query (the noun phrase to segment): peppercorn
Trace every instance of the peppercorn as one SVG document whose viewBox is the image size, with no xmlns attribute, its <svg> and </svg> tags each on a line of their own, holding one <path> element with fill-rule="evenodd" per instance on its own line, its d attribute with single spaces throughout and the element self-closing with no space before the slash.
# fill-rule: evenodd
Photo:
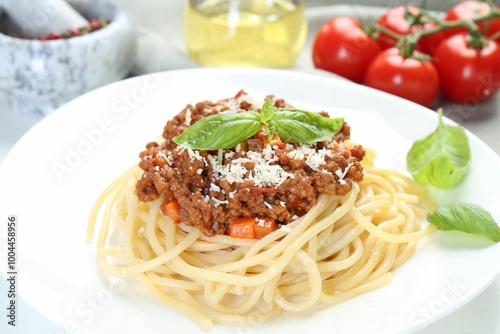
<svg viewBox="0 0 500 334">
<path fill-rule="evenodd" d="M 43 35 L 33 38 L 42 41 L 52 40 L 65 39 L 81 36 L 98 30 L 108 25 L 110 21 L 109 21 L 102 17 L 95 19 L 90 19 L 89 24 L 78 29 L 68 29 L 64 32 L 60 34 L 52 32 L 47 35 Z M 17 38 L 26 39 L 30 39 L 26 35 L 20 34 Z"/>
</svg>

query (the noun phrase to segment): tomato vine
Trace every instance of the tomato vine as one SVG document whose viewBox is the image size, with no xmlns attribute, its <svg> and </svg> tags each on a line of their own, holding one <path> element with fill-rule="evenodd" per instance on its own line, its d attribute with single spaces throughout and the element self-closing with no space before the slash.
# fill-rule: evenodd
<svg viewBox="0 0 500 334">
<path fill-rule="evenodd" d="M 312 51 L 313 60 L 315 67 L 338 74 L 356 82 L 397 95 L 429 107 L 433 105 L 440 93 L 446 98 L 457 103 L 467 103 L 483 101 L 492 97 L 500 87 L 500 9 L 490 0 L 471 0 L 458 3 L 444 13 L 431 12 L 424 8 L 410 5 L 403 5 L 387 9 L 376 21 L 370 24 L 364 24 L 355 18 L 346 16 L 336 17 L 325 23 L 316 34 Z M 384 52 L 392 47 L 398 51 Z M 427 74 L 430 80 L 424 80 Z M 436 71 L 438 78 L 433 75 Z"/>
</svg>

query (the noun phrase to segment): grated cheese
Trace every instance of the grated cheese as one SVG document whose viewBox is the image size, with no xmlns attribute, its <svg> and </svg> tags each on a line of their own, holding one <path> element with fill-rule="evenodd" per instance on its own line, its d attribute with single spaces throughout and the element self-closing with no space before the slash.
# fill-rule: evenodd
<svg viewBox="0 0 500 334">
<path fill-rule="evenodd" d="M 291 159 L 298 160 L 304 160 L 306 163 L 313 171 L 320 172 L 324 171 L 320 166 L 326 163 L 326 158 L 332 156 L 332 151 L 328 149 L 324 148 L 317 151 L 313 148 L 307 144 L 303 144 L 295 148 L 291 144 L 287 144 L 286 148 L 290 151 L 286 155 Z"/>
<path fill-rule="evenodd" d="M 169 166 L 172 166 L 173 160 L 171 152 L 169 152 L 169 156 L 165 155 L 166 154 L 162 151 L 159 152 L 155 155 L 158 156 L 162 158 L 166 161 Z"/>
<path fill-rule="evenodd" d="M 258 226 L 261 227 L 265 226 L 266 221 L 263 219 L 255 218 L 255 222 L 256 221 Z"/>
<path fill-rule="evenodd" d="M 223 151 L 224 150 L 220 149 L 218 151 L 218 155 L 217 159 L 218 157 L 219 164 L 223 164 Z"/>
<path fill-rule="evenodd" d="M 192 118 L 192 113 L 191 109 L 187 109 L 185 119 L 185 124 L 188 126 L 190 126 Z"/>
<path fill-rule="evenodd" d="M 213 198 L 209 198 L 214 202 L 214 206 L 217 207 L 224 204 L 228 204 L 229 202 L 226 200 L 218 200 L 217 198 L 211 197 Z"/>
<path fill-rule="evenodd" d="M 243 94 L 235 98 L 233 98 L 226 101 L 223 106 L 228 109 L 220 112 L 222 113 L 236 113 L 241 111 L 242 110 L 241 105 L 244 101 L 245 102 L 251 105 L 251 110 L 257 111 L 260 107 L 261 103 L 257 101 L 251 96 L 247 94 Z"/>
<path fill-rule="evenodd" d="M 279 158 L 276 154 L 271 145 L 267 145 L 262 152 L 252 151 L 245 152 L 243 156 L 232 160 L 224 164 L 223 156 L 226 160 L 233 157 L 235 153 L 231 152 L 224 154 L 222 149 L 218 151 L 217 156 L 211 155 L 207 155 L 207 160 L 211 164 L 216 179 L 225 179 L 231 184 L 236 183 L 242 183 L 248 180 L 252 181 L 255 187 L 278 187 L 286 180 L 295 176 L 291 173 L 285 171 L 279 163 Z M 318 150 L 306 144 L 299 145 L 296 149 L 292 144 L 287 144 L 286 148 L 288 149 L 287 156 L 291 159 L 295 159 L 304 160 L 311 169 L 317 172 L 328 172 L 320 167 L 326 163 L 326 158 L 332 156 L 333 152 L 326 148 Z M 253 169 L 249 170 L 244 166 L 249 163 L 253 164 Z M 345 176 L 347 172 L 337 171 Z M 340 179 L 344 178 L 339 176 Z"/>
<path fill-rule="evenodd" d="M 286 172 L 281 165 L 275 164 L 269 164 L 280 160 L 275 155 L 274 151 L 270 148 L 264 150 L 262 153 L 253 151 L 246 152 L 244 157 L 231 160 L 228 164 L 223 165 L 220 160 L 210 155 L 207 157 L 211 164 L 215 174 L 220 179 L 225 179 L 231 184 L 236 182 L 241 183 L 247 180 L 251 180 L 256 187 L 277 187 L 283 183 L 286 179 L 295 177 L 292 173 Z M 253 170 L 248 170 L 244 165 L 251 162 L 254 166 Z"/>
<path fill-rule="evenodd" d="M 221 188 L 215 184 L 213 183 L 211 183 L 210 186 L 210 191 L 221 192 Z"/>
<path fill-rule="evenodd" d="M 231 99 L 224 103 L 224 107 L 228 108 L 227 109 L 219 112 L 222 114 L 223 113 L 238 113 L 240 109 L 240 103 L 235 99 Z"/>
<path fill-rule="evenodd" d="M 337 169 L 335 172 L 335 173 L 338 177 L 339 178 L 338 183 L 342 185 L 346 184 L 346 182 L 344 179 L 345 176 L 347 175 L 348 171 L 353 164 L 354 163 L 350 162 L 343 171 L 341 169 Z"/>
<path fill-rule="evenodd" d="M 187 152 L 189 156 L 191 161 L 195 160 L 194 159 L 202 161 L 203 158 L 202 157 L 199 153 L 198 151 L 193 150 L 189 148 L 188 147 Z"/>
</svg>

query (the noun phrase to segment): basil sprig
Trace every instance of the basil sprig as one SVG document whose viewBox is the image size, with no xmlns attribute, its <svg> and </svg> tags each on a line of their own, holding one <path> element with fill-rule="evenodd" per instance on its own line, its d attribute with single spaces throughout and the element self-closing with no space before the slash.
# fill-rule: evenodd
<svg viewBox="0 0 500 334">
<path fill-rule="evenodd" d="M 344 122 L 344 118 L 329 118 L 316 113 L 297 109 L 275 108 L 270 99 L 267 99 L 261 109 L 260 113 L 253 111 L 248 111 L 236 113 L 226 113 L 208 116 L 201 119 L 186 129 L 179 135 L 173 139 L 180 146 L 193 149 L 206 150 L 224 149 L 233 147 L 256 134 L 264 126 L 270 140 L 276 132 L 283 141 L 306 143 L 315 143 L 333 137 L 341 128 Z"/>
<path fill-rule="evenodd" d="M 422 183 L 427 183 L 439 188 L 451 188 L 457 185 L 466 175 L 471 159 L 471 153 L 467 135 L 462 127 L 443 124 L 441 108 L 438 112 L 438 125 L 435 131 L 424 138 L 416 141 L 406 156 L 407 168 L 417 182 Z M 427 220 L 441 230 L 445 231 L 454 230 L 484 237 L 496 242 L 500 242 L 500 228 L 490 213 L 478 205 L 471 203 L 458 202 L 437 209 L 427 215 Z"/>
<path fill-rule="evenodd" d="M 463 179 L 467 172 L 471 157 L 470 149 L 467 135 L 462 127 L 458 126 L 452 126 L 444 124 L 442 120 L 442 109 L 438 111 L 439 116 L 438 127 L 434 132 L 422 139 L 416 141 L 411 148 L 406 157 L 407 168 L 415 180 L 421 183 L 427 183 L 440 188 L 450 188 L 456 185 Z"/>
<path fill-rule="evenodd" d="M 433 224 L 439 229 L 444 231 L 455 230 L 484 237 L 485 237 L 495 242 L 500 242 L 500 228 L 495 221 L 490 213 L 476 204 L 459 202 L 443 207 L 441 207 L 427 215 L 427 220 Z"/>
</svg>

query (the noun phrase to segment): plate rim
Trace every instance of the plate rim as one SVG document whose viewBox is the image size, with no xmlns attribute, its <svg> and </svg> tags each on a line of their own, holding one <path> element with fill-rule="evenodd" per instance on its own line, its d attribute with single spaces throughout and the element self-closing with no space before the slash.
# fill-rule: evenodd
<svg viewBox="0 0 500 334">
<path fill-rule="evenodd" d="M 58 109 L 40 121 L 20 138 L 8 153 L 0 166 L 0 179 L 2 179 L 3 170 L 10 164 L 11 157 L 18 148 L 23 145 L 25 141 L 29 141 L 33 132 L 39 131 L 53 122 L 63 113 L 67 113 L 71 109 L 73 105 L 77 105 L 83 99 L 91 97 L 99 92 L 103 92 L 118 87 L 128 81 L 135 81 L 152 74 L 145 74 L 140 76 L 130 78 L 98 88 L 79 97 L 71 101 Z M 313 73 L 308 73 L 301 71 L 278 70 L 272 69 L 230 69 L 197 68 L 193 69 L 182 69 L 170 71 L 159 72 L 155 74 L 169 76 L 189 72 L 194 73 L 199 72 L 206 76 L 212 77 L 216 72 L 225 76 L 229 73 L 233 75 L 250 71 L 264 73 L 272 73 L 287 76 L 288 75 L 305 78 L 316 81 L 318 80 L 340 85 L 346 85 L 352 87 L 359 87 L 363 90 L 367 89 L 375 91 L 369 88 L 347 81 L 339 80 L 335 77 L 319 76 Z M 479 294 L 490 286 L 500 274 L 500 263 L 495 274 L 492 274 L 487 283 L 482 285 L 479 289 L 474 289 L 474 293 L 469 293 L 465 301 L 448 308 L 446 312 L 440 313 L 437 317 L 433 317 L 432 321 L 426 323 L 426 326 L 454 312 L 469 302 Z M 465 129 L 469 139 L 474 141 L 491 158 L 495 159 L 500 165 L 500 156 L 490 147 L 475 135 L 466 129 Z M 39 313 L 44 314 L 43 310 L 29 303 L 32 308 L 36 309 Z M 390 95 L 391 99 L 398 98 L 384 92 L 374 91 L 378 94 L 385 94 Z M 433 111 L 422 106 L 420 110 L 432 113 Z M 458 124 L 449 118 L 442 117 L 452 124 Z M 400 102 L 414 104 L 411 102 L 400 99 Z M 23 296 L 26 300 L 30 300 L 29 296 Z M 44 315 L 48 318 L 54 321 L 52 317 Z M 19 294 L 22 296 L 22 289 Z M 4 263 L 3 258 L 0 263 Z M 61 325 L 58 321 L 57 324 Z"/>
</svg>

